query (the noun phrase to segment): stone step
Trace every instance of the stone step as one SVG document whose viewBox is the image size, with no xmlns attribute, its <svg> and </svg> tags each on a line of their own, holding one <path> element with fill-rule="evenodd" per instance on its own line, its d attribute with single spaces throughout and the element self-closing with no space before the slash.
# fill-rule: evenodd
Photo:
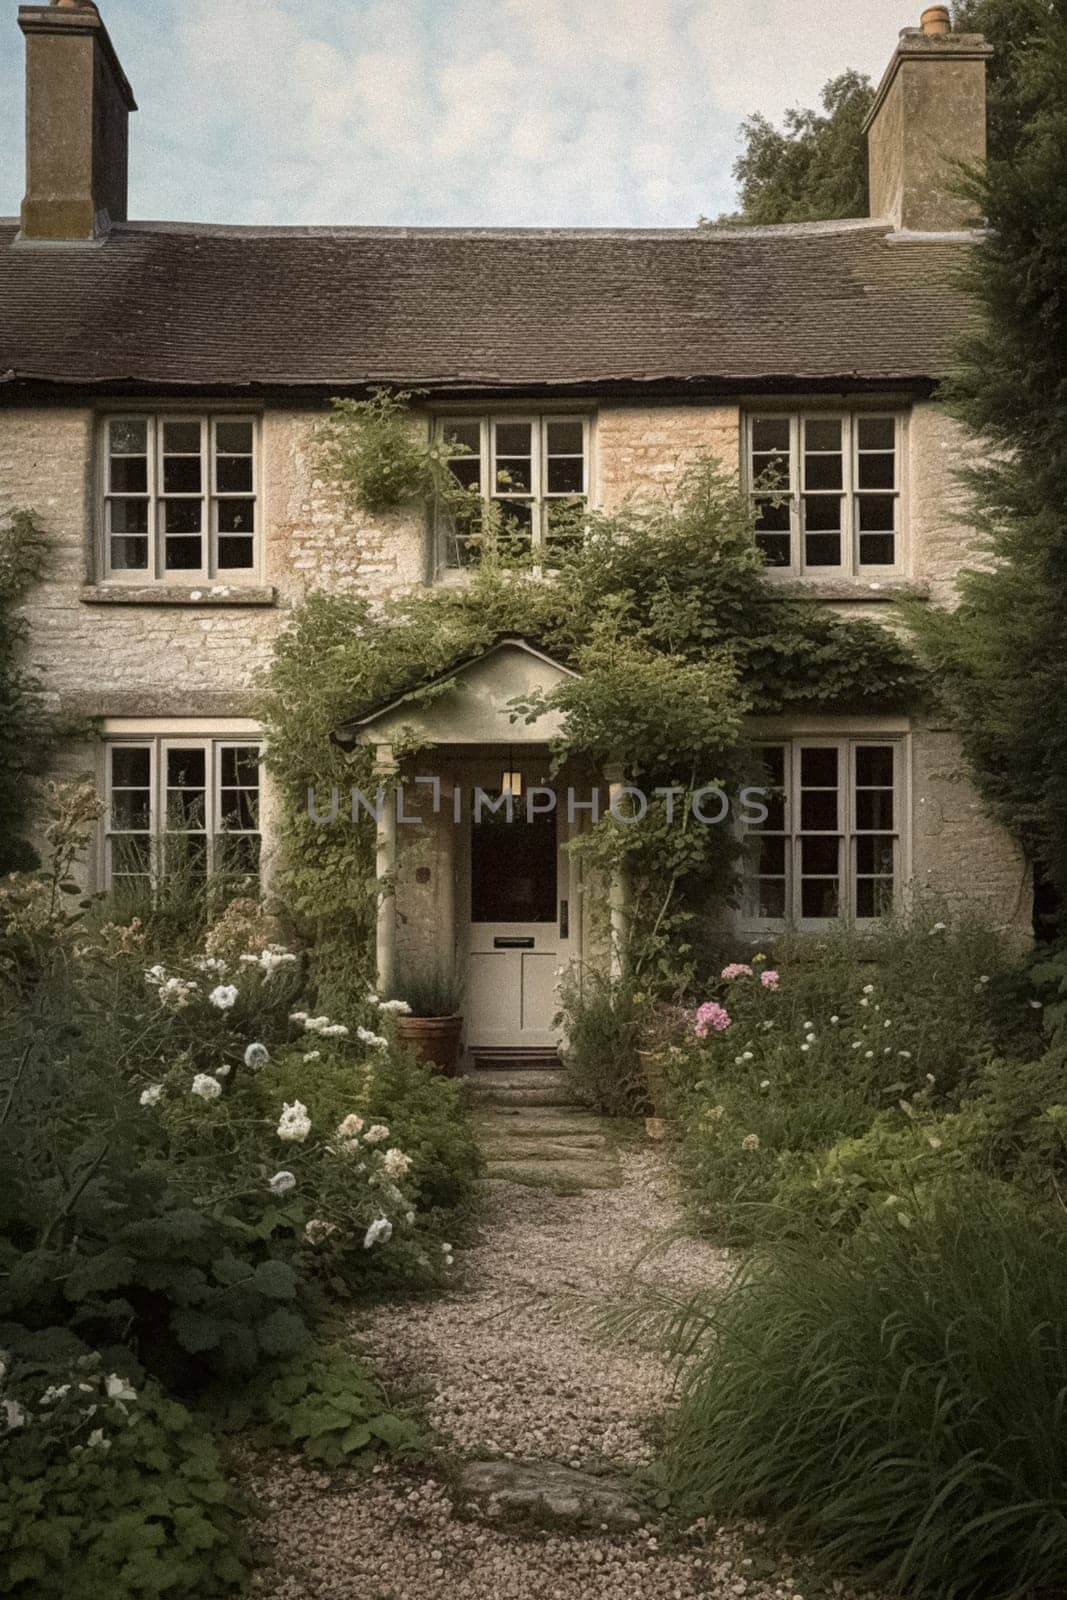
<svg viewBox="0 0 1067 1600">
<path fill-rule="evenodd" d="M 484 1139 L 481 1147 L 488 1161 L 554 1161 L 579 1159 L 593 1156 L 607 1147 L 607 1140 L 601 1135 L 580 1135 L 573 1139 L 558 1138 L 528 1139 L 524 1138 Z"/>
<path fill-rule="evenodd" d="M 491 1158 L 487 1160 L 486 1170 L 489 1180 L 535 1187 L 544 1187 L 573 1193 L 586 1188 L 615 1188 L 621 1180 L 618 1169 L 614 1164 L 594 1156 L 584 1162 L 572 1156 L 558 1159 L 527 1158 L 520 1160 L 504 1160 Z"/>
<path fill-rule="evenodd" d="M 547 1461 L 522 1462 L 493 1460 L 467 1462 L 461 1467 L 458 1483 L 460 1494 L 471 1502 L 474 1510 L 487 1510 L 495 1519 L 514 1520 L 550 1528 L 561 1523 L 598 1530 L 605 1524 L 614 1529 L 635 1529 L 643 1524 L 651 1512 L 627 1479 L 617 1474 L 595 1474 Z"/>
</svg>

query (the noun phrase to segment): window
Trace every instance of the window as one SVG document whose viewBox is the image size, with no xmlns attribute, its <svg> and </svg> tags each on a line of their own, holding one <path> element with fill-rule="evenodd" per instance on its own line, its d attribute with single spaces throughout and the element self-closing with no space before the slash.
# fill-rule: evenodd
<svg viewBox="0 0 1067 1600">
<path fill-rule="evenodd" d="M 258 878 L 260 854 L 260 752 L 258 744 L 239 739 L 191 739 L 166 737 L 113 741 L 106 744 L 107 780 L 106 881 L 110 887 L 149 891 L 161 874 L 181 870 L 197 877 L 218 873 L 239 879 Z"/>
<path fill-rule="evenodd" d="M 515 558 L 546 562 L 580 532 L 579 515 L 588 495 L 588 422 L 582 417 L 500 417 L 459 419 L 440 424 L 446 459 L 456 481 L 471 496 L 470 512 L 460 511 L 442 531 L 442 563 L 449 567 L 461 567 L 477 561 L 483 535 L 482 511 L 486 501 L 499 508 L 501 549 Z"/>
<path fill-rule="evenodd" d="M 747 467 L 749 488 L 756 502 L 756 541 L 769 567 L 801 574 L 874 575 L 897 568 L 900 561 L 900 472 L 902 419 L 895 415 L 857 413 L 845 416 L 818 412 L 809 414 L 753 415 L 747 421 Z"/>
<path fill-rule="evenodd" d="M 899 882 L 900 802 L 899 743 L 869 739 L 829 740 L 812 738 L 761 746 L 769 795 L 765 800 L 769 813 L 765 823 L 747 832 L 743 915 L 746 922 L 823 922 L 835 918 L 873 919 L 892 909 Z"/>
<path fill-rule="evenodd" d="M 252 417 L 165 415 L 108 417 L 103 424 L 103 570 L 110 579 L 133 581 L 239 581 L 255 574 L 257 521 L 256 423 Z"/>
</svg>

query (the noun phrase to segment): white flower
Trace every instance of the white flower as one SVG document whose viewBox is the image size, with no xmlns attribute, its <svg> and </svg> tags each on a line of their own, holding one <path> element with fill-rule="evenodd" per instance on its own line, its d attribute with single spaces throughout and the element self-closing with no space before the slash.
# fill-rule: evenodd
<svg viewBox="0 0 1067 1600">
<path fill-rule="evenodd" d="M 0 1404 L 3 1410 L 7 1429 L 12 1430 L 24 1426 L 28 1419 L 28 1414 L 23 1406 L 15 1400 L 5 1399 Z"/>
<path fill-rule="evenodd" d="M 979 979 L 979 983 L 983 985 L 989 984 L 991 980 L 988 975 L 981 975 Z"/>
<path fill-rule="evenodd" d="M 754 1052 L 747 1050 L 742 1053 L 741 1060 L 745 1063 L 754 1059 Z"/>
<path fill-rule="evenodd" d="M 375 1048 L 388 1048 L 388 1040 L 362 1027 L 356 1027 L 357 1038 L 367 1046 Z"/>
<path fill-rule="evenodd" d="M 289 1022 L 304 1024 L 308 1021 L 309 1014 L 305 1011 L 295 1011 L 289 1015 Z"/>
<path fill-rule="evenodd" d="M 1032 999 L 1028 1002 L 1030 1009 L 1038 1010 L 1043 1009 L 1043 1003 L 1036 999 Z"/>
<path fill-rule="evenodd" d="M 947 926 L 945 922 L 936 922 L 930 930 L 931 933 L 943 931 L 945 930 Z"/>
<path fill-rule="evenodd" d="M 814 1025 L 812 1021 L 805 1021 L 802 1025 L 802 1029 L 806 1031 L 812 1029 Z"/>
<path fill-rule="evenodd" d="M 304 1062 L 312 1062 L 321 1059 L 321 1051 L 315 1050 L 304 1054 L 302 1058 Z"/>
<path fill-rule="evenodd" d="M 394 999 L 379 1002 L 379 1009 L 384 1013 L 389 1013 L 397 1015 L 411 1015 L 411 1008 L 408 1003 L 400 999 Z"/>
<path fill-rule="evenodd" d="M 305 1226 L 304 1233 L 307 1240 L 313 1244 L 319 1244 L 336 1231 L 336 1225 L 321 1219 L 311 1219 Z"/>
<path fill-rule="evenodd" d="M 366 1231 L 363 1242 L 363 1249 L 370 1249 L 380 1241 L 386 1244 L 391 1237 L 393 1231 L 391 1222 L 383 1216 L 371 1222 Z"/>
<path fill-rule="evenodd" d="M 408 1172 L 412 1164 L 412 1158 L 396 1148 L 391 1148 L 385 1152 L 383 1159 L 383 1167 L 387 1174 L 393 1179 L 402 1179 Z"/>
<path fill-rule="evenodd" d="M 326 1037 L 346 1037 L 349 1031 L 346 1025 L 340 1024 L 328 1024 L 319 1030 L 321 1036 Z"/>
<path fill-rule="evenodd" d="M 743 1064 L 743 1057 L 740 1053 L 734 1057 L 734 1064 L 739 1066 Z"/>
<path fill-rule="evenodd" d="M 296 1177 L 291 1171 L 281 1170 L 270 1179 L 268 1186 L 271 1193 L 276 1196 L 284 1195 L 296 1187 Z"/>
<path fill-rule="evenodd" d="M 164 966 L 158 964 L 145 971 L 144 975 L 146 983 L 152 986 L 158 987 L 166 978 L 166 970 Z"/>
<path fill-rule="evenodd" d="M 91 1433 L 87 1441 L 87 1448 L 92 1449 L 99 1449 L 106 1452 L 111 1446 L 111 1441 L 105 1435 L 102 1429 L 97 1428 Z"/>
<path fill-rule="evenodd" d="M 813 1032 L 809 1032 L 806 1036 L 806 1041 L 809 1045 L 816 1042 L 816 1036 Z"/>
<path fill-rule="evenodd" d="M 868 1007 L 870 1002 L 868 997 L 863 997 L 859 1002 L 862 1007 Z"/>
<path fill-rule="evenodd" d="M 209 1002 L 221 1012 L 232 1008 L 238 997 L 238 989 L 233 985 L 218 985 L 208 996 Z"/>
<path fill-rule="evenodd" d="M 120 1401 L 136 1401 L 137 1393 L 128 1380 L 113 1373 L 105 1379 L 105 1386 L 108 1399 Z"/>
<path fill-rule="evenodd" d="M 220 958 L 207 956 L 199 958 L 193 962 L 195 969 L 203 973 L 212 973 L 222 976 L 226 970 L 226 962 Z"/>
<path fill-rule="evenodd" d="M 858 1040 L 852 1043 L 851 1048 L 855 1050 L 862 1048 L 862 1041 Z"/>
<path fill-rule="evenodd" d="M 214 1068 L 214 1075 L 219 1078 L 224 1078 L 230 1075 L 232 1069 L 230 1063 L 225 1062 Z"/>
<path fill-rule="evenodd" d="M 753 1133 L 745 1136 L 741 1143 L 741 1149 L 749 1151 L 754 1151 L 760 1148 L 759 1136 Z"/>
<path fill-rule="evenodd" d="M 262 1043 L 254 1042 L 248 1045 L 244 1053 L 244 1062 L 247 1067 L 254 1070 L 258 1069 L 267 1064 L 270 1059 L 269 1051 Z"/>
<path fill-rule="evenodd" d="M 873 1050 L 869 1050 L 865 1052 L 865 1059 L 872 1059 L 874 1054 Z"/>
<path fill-rule="evenodd" d="M 0 1381 L 1 1383 L 6 1376 L 8 1370 L 6 1353 L 2 1353 L 0 1356 Z"/>
<path fill-rule="evenodd" d="M 330 1022 L 328 1015 L 322 1015 L 317 1017 L 308 1016 L 304 1023 L 305 1030 L 317 1033 L 322 1031 Z"/>
<path fill-rule="evenodd" d="M 760 1089 L 764 1091 L 768 1090 L 770 1086 L 770 1079 L 763 1079 L 760 1084 Z"/>
<path fill-rule="evenodd" d="M 215 1077 L 201 1073 L 195 1076 L 191 1088 L 192 1094 L 206 1101 L 210 1101 L 219 1097 L 222 1092 L 222 1087 Z"/>
<path fill-rule="evenodd" d="M 405 1215 L 405 1220 L 409 1225 L 414 1223 L 415 1219 L 415 1212 L 409 1210 Z"/>
<path fill-rule="evenodd" d="M 188 1004 L 193 994 L 197 993 L 197 985 L 191 980 L 184 980 L 177 977 L 170 977 L 161 982 L 158 988 L 158 997 L 161 1005 L 170 1006 L 176 1009 Z"/>
<path fill-rule="evenodd" d="M 862 993 L 866 995 L 871 995 L 874 991 L 874 984 L 868 984 L 863 986 Z"/>
<path fill-rule="evenodd" d="M 367 1003 L 378 1007 L 381 1003 L 377 994 L 373 993 L 368 993 L 366 997 Z"/>
<path fill-rule="evenodd" d="M 156 1105 L 161 1099 L 163 1095 L 163 1084 L 155 1084 L 144 1089 L 139 1098 L 140 1106 L 149 1107 Z"/>
<path fill-rule="evenodd" d="M 838 1015 L 834 1014 L 835 1015 L 831 1015 L 830 1019 L 831 1024 L 836 1025 L 839 1023 L 840 1019 Z"/>
<path fill-rule="evenodd" d="M 70 1383 L 47 1388 L 41 1396 L 39 1402 L 42 1407 L 54 1404 L 68 1393 L 71 1387 Z"/>
<path fill-rule="evenodd" d="M 304 1142 L 311 1130 L 311 1121 L 305 1105 L 297 1101 L 291 1104 L 283 1102 L 283 1109 L 277 1128 L 277 1136 L 285 1142 Z"/>
<path fill-rule="evenodd" d="M 898 1056 L 903 1059 L 908 1060 L 912 1059 L 912 1053 L 907 1050 L 898 1050 Z"/>
<path fill-rule="evenodd" d="M 807 1043 L 800 1045 L 800 1049 L 802 1053 L 807 1053 L 810 1049 L 810 1045 Z"/>
<path fill-rule="evenodd" d="M 389 1130 L 387 1126 L 382 1124 L 375 1124 L 366 1130 L 364 1137 L 365 1142 L 369 1144 L 379 1143 L 389 1138 Z"/>
<path fill-rule="evenodd" d="M 928 1143 L 932 1149 L 937 1150 L 942 1147 L 942 1141 L 939 1137 L 933 1136 L 928 1137 Z"/>
<path fill-rule="evenodd" d="M 350 1113 L 341 1121 L 336 1130 L 337 1137 L 352 1139 L 357 1138 L 364 1128 L 364 1120 L 358 1114 Z"/>
</svg>

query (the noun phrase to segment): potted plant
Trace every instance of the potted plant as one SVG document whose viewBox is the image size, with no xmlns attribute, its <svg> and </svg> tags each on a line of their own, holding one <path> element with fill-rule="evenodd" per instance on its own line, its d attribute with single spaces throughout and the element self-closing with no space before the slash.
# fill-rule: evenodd
<svg viewBox="0 0 1067 1600">
<path fill-rule="evenodd" d="M 456 1073 L 462 1030 L 463 983 L 459 976 L 439 967 L 414 967 L 406 971 L 395 985 L 393 998 L 404 1001 L 408 1012 L 398 1012 L 395 1017 L 398 1040 L 411 1048 L 418 1059 L 451 1077 Z"/>
</svg>

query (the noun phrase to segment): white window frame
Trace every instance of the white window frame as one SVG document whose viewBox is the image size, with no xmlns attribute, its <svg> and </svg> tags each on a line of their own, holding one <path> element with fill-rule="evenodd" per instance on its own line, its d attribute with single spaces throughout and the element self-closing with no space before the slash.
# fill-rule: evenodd
<svg viewBox="0 0 1067 1600">
<path fill-rule="evenodd" d="M 742 904 L 736 918 L 739 929 L 755 933 L 792 927 L 802 931 L 822 931 L 853 921 L 859 928 L 876 924 L 881 916 L 857 916 L 858 840 L 863 837 L 893 837 L 893 877 L 892 908 L 901 904 L 909 819 L 906 807 L 906 742 L 903 734 L 872 731 L 842 735 L 792 733 L 760 736 L 753 744 L 753 749 L 785 748 L 784 826 L 782 830 L 746 829 L 744 843 L 763 837 L 785 838 L 785 916 L 774 919 L 746 909 L 747 882 L 742 889 Z M 839 838 L 838 855 L 839 902 L 837 915 L 829 918 L 804 917 L 801 913 L 803 873 L 800 839 L 821 835 Z M 838 828 L 831 830 L 804 829 L 801 825 L 801 772 L 802 750 L 831 748 L 838 752 L 837 785 Z M 893 828 L 860 829 L 857 820 L 857 751 L 862 747 L 890 748 L 893 752 Z"/>
<path fill-rule="evenodd" d="M 536 412 L 503 410 L 477 415 L 451 414 L 438 419 L 436 433 L 438 443 L 445 440 L 450 429 L 479 425 L 479 493 L 483 499 L 507 505 L 509 500 L 520 504 L 531 503 L 531 547 L 535 568 L 539 566 L 537 553 L 545 548 L 549 508 L 554 501 L 564 502 L 581 498 L 590 505 L 592 427 L 589 414 L 577 412 Z M 529 493 L 496 489 L 497 467 L 496 431 L 498 424 L 529 424 L 531 428 L 531 489 Z M 548 426 L 559 423 L 579 424 L 582 429 L 582 490 L 564 493 L 548 491 Z M 467 564 L 452 560 L 450 529 L 440 526 L 437 537 L 437 566 L 450 571 L 462 571 Z"/>
<path fill-rule="evenodd" d="M 261 734 L 189 734 L 172 731 L 156 734 L 112 734 L 104 738 L 104 770 L 103 883 L 109 889 L 126 877 L 143 875 L 154 889 L 164 872 L 165 839 L 179 832 L 165 829 L 167 810 L 167 753 L 172 750 L 202 750 L 205 755 L 205 820 L 206 870 L 209 878 L 218 872 L 218 840 L 228 834 L 259 839 L 259 867 L 255 877 L 262 878 L 264 781 L 263 738 Z M 112 752 L 119 749 L 136 749 L 149 751 L 149 826 L 145 830 L 114 828 Z M 258 827 L 254 829 L 222 829 L 222 753 L 228 749 L 253 749 L 259 752 L 257 779 Z M 114 840 L 134 836 L 149 839 L 149 871 L 144 874 L 114 874 Z"/>
<path fill-rule="evenodd" d="M 99 489 L 97 500 L 97 570 L 108 584 L 137 586 L 217 584 L 240 585 L 259 582 L 263 543 L 263 501 L 260 477 L 261 432 L 259 415 L 248 411 L 145 410 L 102 411 L 97 418 L 97 473 Z M 201 488 L 199 494 L 163 496 L 163 423 L 192 422 L 200 429 Z M 165 538 L 159 507 L 165 498 L 199 499 L 201 506 L 201 546 L 203 559 L 199 568 L 167 568 L 165 564 Z M 114 422 L 144 423 L 146 427 L 147 487 L 144 495 L 110 490 L 110 425 Z M 143 569 L 112 567 L 111 501 L 143 498 L 147 503 L 147 532 L 141 536 L 147 541 L 147 565 Z M 219 491 L 217 480 L 217 434 L 220 423 L 250 424 L 252 435 L 252 486 L 250 491 Z M 252 563 L 249 567 L 219 567 L 218 555 L 219 538 L 230 536 L 219 531 L 219 504 L 231 498 L 253 502 Z"/>
<path fill-rule="evenodd" d="M 898 408 L 809 408 L 791 409 L 755 407 L 746 412 L 742 434 L 743 448 L 742 477 L 746 494 L 756 496 L 752 462 L 755 424 L 761 421 L 786 421 L 789 425 L 789 484 L 782 487 L 782 496 L 789 504 L 789 564 L 766 565 L 767 576 L 812 580 L 845 577 L 876 582 L 880 577 L 898 578 L 906 572 L 906 541 L 908 510 L 905 472 L 908 414 Z M 803 426 L 807 421 L 841 421 L 843 477 L 842 491 L 841 560 L 837 565 L 809 565 L 806 560 L 803 515 Z M 891 420 L 894 424 L 895 481 L 892 489 L 860 489 L 858 483 L 859 457 L 859 420 Z M 866 494 L 892 496 L 894 503 L 894 561 L 890 564 L 860 563 L 858 499 Z"/>
</svg>

